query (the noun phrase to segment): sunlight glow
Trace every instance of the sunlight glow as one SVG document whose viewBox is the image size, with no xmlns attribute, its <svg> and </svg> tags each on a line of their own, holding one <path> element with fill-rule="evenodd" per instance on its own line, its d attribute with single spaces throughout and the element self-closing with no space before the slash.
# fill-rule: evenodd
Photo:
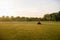
<svg viewBox="0 0 60 40">
<path fill-rule="evenodd" d="M 34 0 L 36 1 L 32 0 L 27 1 L 29 0 L 0 0 L 0 16 L 22 16 L 35 17 L 41 17 L 46 14 L 49 13 L 56 12 L 60 10 L 60 6 L 59 5 L 60 1 L 56 0 L 46 0 L 48 1 L 44 0 Z"/>
</svg>

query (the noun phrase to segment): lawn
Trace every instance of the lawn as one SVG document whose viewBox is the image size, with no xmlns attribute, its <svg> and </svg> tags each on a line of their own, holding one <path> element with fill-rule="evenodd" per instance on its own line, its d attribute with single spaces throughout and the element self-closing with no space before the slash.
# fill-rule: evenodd
<svg viewBox="0 0 60 40">
<path fill-rule="evenodd" d="M 37 22 L 0 22 L 0 40 L 60 40 L 60 22 L 42 22 L 42 24 L 40 25 L 37 24 Z"/>
</svg>

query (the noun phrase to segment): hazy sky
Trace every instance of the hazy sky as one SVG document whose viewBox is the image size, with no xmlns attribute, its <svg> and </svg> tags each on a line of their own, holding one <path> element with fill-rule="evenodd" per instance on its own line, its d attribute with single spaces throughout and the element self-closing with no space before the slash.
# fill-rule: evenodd
<svg viewBox="0 0 60 40">
<path fill-rule="evenodd" d="M 2 15 L 7 16 L 22 16 L 35 17 L 41 17 L 46 14 L 49 13 L 56 12 L 60 10 L 60 0 L 0 0 L 0 16 L 4 16 Z"/>
</svg>

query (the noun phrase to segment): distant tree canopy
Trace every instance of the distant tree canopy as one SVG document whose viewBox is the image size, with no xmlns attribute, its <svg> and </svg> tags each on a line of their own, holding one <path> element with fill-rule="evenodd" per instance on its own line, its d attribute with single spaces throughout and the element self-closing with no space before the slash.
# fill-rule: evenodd
<svg viewBox="0 0 60 40">
<path fill-rule="evenodd" d="M 16 16 L 18 17 L 10 16 L 12 17 L 6 16 L 4 16 L 0 17 L 0 21 L 60 21 L 60 11 L 58 12 L 49 14 L 45 14 L 43 18 L 33 17 L 24 17 Z"/>
<path fill-rule="evenodd" d="M 56 13 L 53 13 L 44 15 L 43 19 L 47 21 L 60 21 L 60 11 Z"/>
<path fill-rule="evenodd" d="M 0 21 L 38 21 L 42 18 L 32 17 L 24 17 L 16 16 L 18 17 L 10 16 L 12 17 L 6 16 L 2 16 L 1 18 L 0 16 Z"/>
</svg>

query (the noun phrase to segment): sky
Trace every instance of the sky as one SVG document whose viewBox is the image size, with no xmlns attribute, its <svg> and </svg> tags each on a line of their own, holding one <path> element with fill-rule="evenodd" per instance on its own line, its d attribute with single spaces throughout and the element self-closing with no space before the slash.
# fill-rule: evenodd
<svg viewBox="0 0 60 40">
<path fill-rule="evenodd" d="M 60 11 L 60 7 L 59 3 L 60 5 L 60 0 L 0 0 L 0 16 L 19 16 L 32 17 L 42 17 L 46 14 L 47 14 Z"/>
</svg>

